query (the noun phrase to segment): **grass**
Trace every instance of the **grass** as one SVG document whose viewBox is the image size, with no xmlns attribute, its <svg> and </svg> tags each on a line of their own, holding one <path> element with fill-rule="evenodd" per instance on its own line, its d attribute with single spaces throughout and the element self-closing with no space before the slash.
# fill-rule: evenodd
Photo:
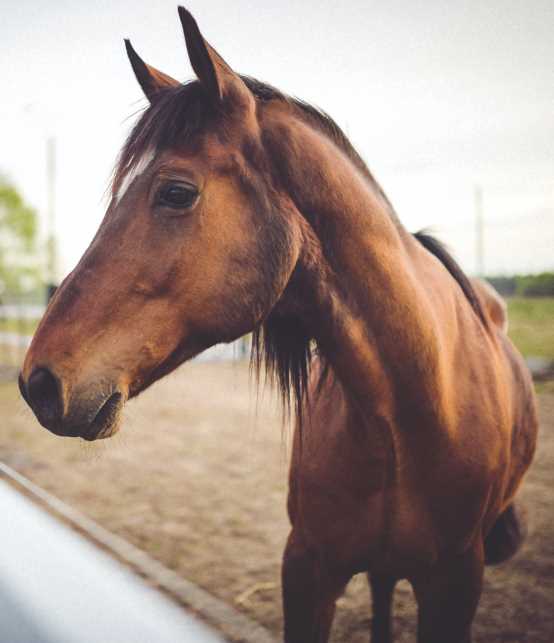
<svg viewBox="0 0 554 643">
<path fill-rule="evenodd" d="M 26 335 L 32 335 L 38 326 L 39 319 L 22 319 L 4 318 L 0 320 L 0 332 L 11 332 Z"/>
<path fill-rule="evenodd" d="M 554 359 L 554 297 L 534 298 L 516 298 L 508 299 L 509 336 L 524 356 L 534 356 Z"/>
</svg>

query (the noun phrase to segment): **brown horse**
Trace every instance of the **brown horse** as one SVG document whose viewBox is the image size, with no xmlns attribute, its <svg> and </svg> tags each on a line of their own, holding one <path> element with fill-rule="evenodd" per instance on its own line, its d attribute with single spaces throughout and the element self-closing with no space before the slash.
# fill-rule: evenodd
<svg viewBox="0 0 554 643">
<path fill-rule="evenodd" d="M 534 453 L 537 425 L 533 387 L 524 365 L 502 328 L 503 320 L 492 321 L 493 297 L 479 286 L 479 294 L 445 250 L 430 235 L 409 235 L 358 154 L 335 123 L 321 112 L 262 83 L 236 74 L 203 38 L 191 14 L 179 8 L 188 51 L 197 80 L 183 85 L 144 63 L 127 41 L 127 50 L 134 72 L 150 103 L 130 135 L 116 169 L 111 202 L 95 238 L 78 265 L 60 287 L 39 326 L 22 369 L 19 387 L 41 423 L 55 434 L 93 439 L 109 437 L 117 430 L 123 403 L 207 347 L 254 332 L 254 360 L 275 375 L 286 400 L 293 401 L 298 419 L 291 468 L 289 507 L 292 529 L 284 555 L 283 586 L 286 642 L 322 643 L 328 640 L 336 599 L 354 573 L 368 572 L 374 596 L 373 642 L 391 641 L 390 606 L 395 581 L 407 577 L 413 586 L 419 607 L 418 641 L 428 643 L 466 643 L 481 591 L 484 562 L 500 562 L 514 553 L 523 535 L 513 499 Z"/>
</svg>

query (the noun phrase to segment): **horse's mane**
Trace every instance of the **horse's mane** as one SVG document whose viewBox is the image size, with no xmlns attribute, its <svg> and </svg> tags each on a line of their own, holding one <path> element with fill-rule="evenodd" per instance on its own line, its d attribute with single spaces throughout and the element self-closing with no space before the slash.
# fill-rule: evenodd
<svg viewBox="0 0 554 643">
<path fill-rule="evenodd" d="M 217 115 L 198 81 L 191 81 L 175 87 L 162 90 L 154 101 L 142 114 L 130 133 L 122 149 L 113 173 L 112 190 L 114 194 L 123 178 L 149 150 L 168 147 L 177 140 L 192 137 L 208 126 Z M 284 402 L 287 407 L 293 402 L 298 416 L 307 390 L 309 370 L 312 354 L 312 337 L 300 324 L 271 313 L 258 328 L 253 331 L 251 362 L 258 374 L 264 363 L 266 372 L 278 385 Z M 291 105 L 309 124 L 318 129 L 334 142 L 365 177 L 384 202 L 395 225 L 402 226 L 393 207 L 363 160 L 342 130 L 328 114 L 306 102 L 290 97 L 268 84 L 247 76 L 240 76 L 258 101 L 282 101 Z M 460 287 L 466 298 L 481 321 L 486 324 L 484 313 L 479 300 L 468 278 L 443 244 L 426 232 L 418 232 L 413 235 L 424 248 L 437 257 Z M 324 365 L 322 373 L 328 372 Z"/>
</svg>

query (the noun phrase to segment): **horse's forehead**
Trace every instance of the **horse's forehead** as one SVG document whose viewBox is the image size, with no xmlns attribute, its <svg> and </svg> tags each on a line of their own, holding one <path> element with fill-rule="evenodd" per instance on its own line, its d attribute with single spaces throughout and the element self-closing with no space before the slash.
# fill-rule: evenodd
<svg viewBox="0 0 554 643">
<path fill-rule="evenodd" d="M 171 148 L 162 151 L 157 154 L 155 164 L 160 168 L 172 168 L 178 171 L 180 169 L 196 171 L 200 175 L 206 176 L 212 173 L 219 174 L 228 174 L 234 171 L 239 171 L 244 162 L 240 147 L 231 145 L 214 135 L 209 135 L 200 140 L 193 146 L 184 145 Z"/>
<path fill-rule="evenodd" d="M 115 198 L 116 204 L 120 201 L 136 178 L 143 174 L 156 157 L 156 152 L 155 148 L 151 147 L 146 149 L 122 177 L 116 191 Z"/>
<path fill-rule="evenodd" d="M 208 132 L 193 143 L 189 142 L 171 147 L 160 149 L 152 146 L 144 150 L 135 160 L 133 164 L 121 178 L 116 189 L 115 202 L 119 203 L 133 182 L 154 166 L 164 167 L 171 166 L 178 170 L 180 165 L 184 169 L 196 169 L 200 172 L 214 171 L 225 174 L 240 170 L 245 161 L 239 145 L 217 132 Z"/>
</svg>

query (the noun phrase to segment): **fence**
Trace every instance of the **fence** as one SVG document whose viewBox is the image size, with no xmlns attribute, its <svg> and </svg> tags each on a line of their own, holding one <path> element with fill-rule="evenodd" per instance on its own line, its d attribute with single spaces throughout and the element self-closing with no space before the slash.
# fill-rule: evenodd
<svg viewBox="0 0 554 643">
<path fill-rule="evenodd" d="M 45 310 L 44 306 L 12 303 L 0 305 L 0 371 L 3 376 L 12 375 L 18 371 L 35 329 Z"/>
</svg>

